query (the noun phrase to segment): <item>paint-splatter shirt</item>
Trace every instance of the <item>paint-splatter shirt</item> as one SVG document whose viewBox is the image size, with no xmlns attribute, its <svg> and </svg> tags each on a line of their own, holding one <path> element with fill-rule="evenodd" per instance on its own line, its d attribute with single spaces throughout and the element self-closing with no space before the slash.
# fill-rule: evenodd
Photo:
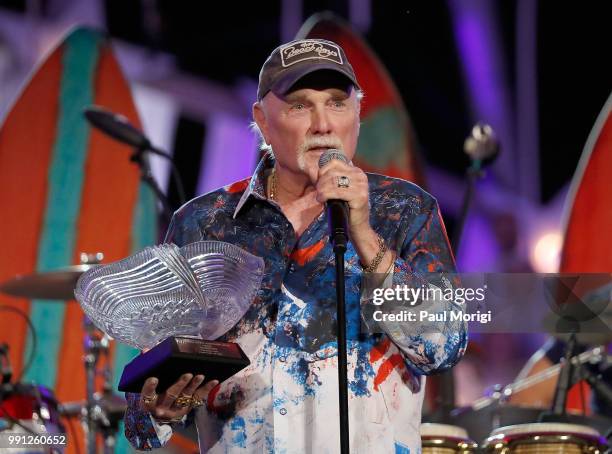
<svg viewBox="0 0 612 454">
<path fill-rule="evenodd" d="M 207 403 L 188 418 L 197 424 L 201 452 L 219 453 L 232 452 L 318 453 L 339 452 L 338 395 L 334 255 L 329 240 L 327 218 L 324 210 L 299 237 L 276 203 L 266 199 L 265 182 L 274 160 L 268 156 L 260 162 L 253 176 L 192 200 L 175 213 L 165 241 L 181 245 L 200 240 L 218 240 L 233 243 L 265 259 L 265 275 L 260 289 L 248 312 L 221 340 L 238 342 L 251 361 L 251 365 L 219 385 L 209 394 Z M 467 335 L 464 323 L 447 322 L 413 323 L 409 329 L 390 326 L 388 335 L 360 333 L 362 265 L 350 241 L 345 258 L 348 361 L 350 446 L 354 453 L 420 453 L 419 432 L 425 381 L 424 375 L 452 367 L 465 351 Z M 416 278 L 420 273 L 454 271 L 454 264 L 436 201 L 422 189 L 406 181 L 368 173 L 372 227 L 397 254 L 392 273 L 393 284 L 417 285 Z M 138 395 L 128 395 L 129 406 L 126 416 L 126 437 L 138 449 L 151 449 L 165 444 L 172 434 L 171 426 L 154 424 L 150 415 L 138 409 Z"/>
</svg>

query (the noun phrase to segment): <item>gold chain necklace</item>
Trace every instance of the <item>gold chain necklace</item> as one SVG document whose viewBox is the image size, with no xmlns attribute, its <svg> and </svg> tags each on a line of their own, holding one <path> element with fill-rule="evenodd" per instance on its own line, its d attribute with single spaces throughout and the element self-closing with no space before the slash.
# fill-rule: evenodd
<svg viewBox="0 0 612 454">
<path fill-rule="evenodd" d="M 272 173 L 270 177 L 269 194 L 269 198 L 274 201 L 278 201 L 276 199 L 276 177 L 275 168 L 273 168 Z"/>
</svg>

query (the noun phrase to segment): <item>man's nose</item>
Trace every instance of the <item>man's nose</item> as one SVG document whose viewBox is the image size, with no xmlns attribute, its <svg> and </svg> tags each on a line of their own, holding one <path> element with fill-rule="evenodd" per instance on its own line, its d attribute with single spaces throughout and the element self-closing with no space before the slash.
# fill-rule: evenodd
<svg viewBox="0 0 612 454">
<path fill-rule="evenodd" d="M 331 132 L 331 123 L 328 114 L 324 106 L 317 106 L 311 110 L 311 134 L 327 134 Z"/>
</svg>

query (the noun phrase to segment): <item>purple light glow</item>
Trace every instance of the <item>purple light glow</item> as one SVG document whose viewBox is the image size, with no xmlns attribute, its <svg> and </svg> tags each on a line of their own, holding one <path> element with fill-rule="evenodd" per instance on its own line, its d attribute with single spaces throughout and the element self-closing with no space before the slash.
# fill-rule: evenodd
<svg viewBox="0 0 612 454">
<path fill-rule="evenodd" d="M 518 177 L 514 155 L 514 132 L 512 108 L 505 75 L 503 48 L 497 35 L 495 4 L 487 0 L 448 1 L 457 43 L 457 48 L 468 92 L 473 121 L 483 121 L 490 124 L 495 130 L 504 150 L 493 167 L 497 179 L 502 182 L 509 188 L 517 188 Z"/>
<path fill-rule="evenodd" d="M 202 194 L 252 175 L 257 160 L 257 141 L 255 136 L 248 128 L 249 120 L 220 114 L 210 118 L 207 123 L 208 131 L 204 155 L 200 172 L 200 179 L 198 185 L 197 193 Z"/>
</svg>

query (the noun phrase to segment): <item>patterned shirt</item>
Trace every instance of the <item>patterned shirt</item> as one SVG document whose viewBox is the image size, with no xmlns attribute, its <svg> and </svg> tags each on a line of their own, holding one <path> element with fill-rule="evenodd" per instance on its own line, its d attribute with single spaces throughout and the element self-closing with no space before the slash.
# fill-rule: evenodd
<svg viewBox="0 0 612 454">
<path fill-rule="evenodd" d="M 192 412 L 189 419 L 197 425 L 201 452 L 220 453 L 228 452 L 323 453 L 339 452 L 338 396 L 334 254 L 329 239 L 327 217 L 324 209 L 299 238 L 276 202 L 266 199 L 265 180 L 275 162 L 269 154 L 261 161 L 252 177 L 195 198 L 175 213 L 165 240 L 180 245 L 202 240 L 218 240 L 232 243 L 266 260 L 262 286 L 247 313 L 221 340 L 237 342 L 251 360 L 250 365 L 212 390 L 205 405 Z M 419 328 L 412 333 L 390 327 L 388 335 L 360 333 L 362 267 L 353 245 L 349 242 L 345 258 L 350 447 L 354 453 L 420 453 L 419 431 L 426 374 L 451 368 L 464 353 L 468 341 L 464 323 L 435 322 L 435 330 Z M 392 284 L 414 284 L 419 273 L 454 272 L 454 262 L 435 199 L 414 184 L 402 180 L 369 173 L 370 224 L 396 254 L 392 277 Z M 156 424 L 149 415 L 138 409 L 138 395 L 128 394 L 129 407 L 126 416 L 126 436 L 137 449 L 151 449 L 163 445 L 171 436 L 172 426 Z M 453 303 L 446 303 L 445 309 L 452 309 Z"/>
</svg>

